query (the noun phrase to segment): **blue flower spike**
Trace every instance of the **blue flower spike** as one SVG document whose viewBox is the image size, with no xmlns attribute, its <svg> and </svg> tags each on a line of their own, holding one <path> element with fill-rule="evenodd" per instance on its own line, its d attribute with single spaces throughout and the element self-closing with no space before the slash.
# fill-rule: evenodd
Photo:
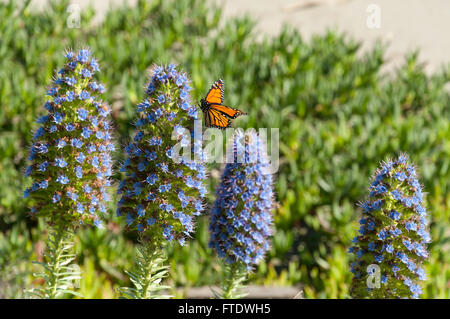
<svg viewBox="0 0 450 319">
<path fill-rule="evenodd" d="M 138 232 L 141 244 L 135 264 L 136 268 L 134 272 L 128 272 L 135 288 L 125 287 L 120 288 L 122 295 L 127 298 L 147 299 L 164 297 L 157 294 L 163 287 L 160 282 L 168 273 L 168 267 L 163 265 L 166 259 L 164 247 L 169 241 L 183 246 L 195 229 L 195 217 L 201 214 L 204 208 L 203 200 L 207 192 L 204 183 L 206 176 L 206 169 L 202 161 L 195 161 L 178 154 L 177 146 L 186 147 L 190 144 L 190 134 L 184 134 L 185 129 L 193 127 L 193 120 L 197 118 L 197 108 L 191 103 L 188 77 L 176 65 L 171 64 L 167 66 L 154 66 L 151 71 L 151 78 L 146 91 L 147 97 L 137 105 L 136 133 L 131 142 L 125 147 L 126 158 L 120 170 L 126 174 L 117 191 L 121 196 L 116 214 L 124 219 L 128 230 Z M 195 158 L 202 158 L 203 154 L 194 147 Z"/>
<path fill-rule="evenodd" d="M 233 162 L 226 165 L 216 192 L 216 200 L 212 208 L 209 228 L 210 232 L 210 241 L 209 246 L 226 262 L 225 277 L 222 293 L 216 296 L 223 298 L 236 298 L 242 282 L 250 271 L 263 260 L 270 247 L 270 240 L 273 231 L 272 227 L 273 221 L 272 211 L 274 207 L 274 198 L 272 180 L 263 142 L 254 130 L 246 131 L 236 130 L 232 140 Z"/>
<path fill-rule="evenodd" d="M 39 298 L 60 298 L 67 293 L 83 297 L 73 288 L 73 280 L 81 278 L 80 273 L 72 265 L 75 259 L 73 251 L 75 229 L 81 224 L 87 224 L 102 228 L 102 215 L 107 212 L 105 204 L 110 198 L 107 190 L 111 184 L 110 180 L 112 161 L 110 153 L 114 150 L 109 121 L 110 107 L 100 99 L 104 89 L 103 85 L 93 86 L 95 73 L 99 70 L 97 62 L 91 55 L 89 50 L 85 49 L 76 52 L 69 51 L 65 54 L 66 60 L 64 67 L 60 69 L 53 82 L 47 90 L 47 101 L 44 106 L 48 113 L 38 118 L 39 129 L 35 132 L 28 159 L 30 163 L 25 173 L 33 179 L 33 185 L 26 189 L 24 194 L 31 206 L 30 214 L 35 217 L 45 218 L 48 225 L 48 239 L 44 261 L 36 262 L 43 267 L 43 272 L 37 275 L 42 277 L 44 284 L 38 288 L 34 288 L 27 293 Z"/>
<path fill-rule="evenodd" d="M 427 244 L 432 241 L 428 230 L 428 218 L 423 196 L 422 187 L 418 180 L 416 167 L 410 163 L 407 154 L 402 154 L 397 159 L 384 162 L 376 172 L 369 190 L 369 199 L 362 203 L 363 215 L 360 221 L 359 234 L 353 240 L 354 245 L 348 251 L 356 255 L 356 260 L 352 263 L 351 270 L 354 275 L 351 292 L 352 296 L 356 298 L 419 298 L 422 293 L 421 282 L 427 279 L 423 264 L 428 257 Z"/>
<path fill-rule="evenodd" d="M 173 160 L 176 145 L 183 138 L 172 139 L 174 130 L 191 127 L 194 116 L 189 116 L 188 111 L 183 109 L 182 105 L 189 104 L 189 109 L 196 110 L 195 106 L 191 104 L 187 76 L 174 65 L 164 66 L 154 66 L 151 71 L 151 79 L 146 91 L 147 97 L 137 107 L 136 133 L 131 143 L 125 147 L 127 157 L 120 170 L 126 174 L 117 192 L 122 194 L 116 214 L 125 218 L 129 229 L 138 231 L 142 237 L 146 237 L 152 241 L 177 241 L 181 245 L 185 245 L 185 239 L 193 232 L 195 225 L 195 216 L 200 215 L 203 210 L 203 199 L 207 193 L 203 181 L 206 177 L 206 169 L 203 163 L 184 158 L 178 162 Z"/>
<path fill-rule="evenodd" d="M 37 121 L 41 126 L 35 133 L 29 155 L 30 165 L 26 172 L 35 182 L 25 192 L 25 197 L 29 197 L 33 205 L 31 214 L 40 217 L 47 217 L 50 222 L 57 224 L 89 224 L 101 227 L 101 215 L 106 213 L 105 202 L 109 201 L 107 190 L 111 183 L 109 178 L 112 174 L 112 161 L 110 153 L 114 150 L 109 119 L 110 107 L 100 99 L 104 89 L 92 88 L 95 73 L 99 70 L 96 60 L 92 57 L 89 50 L 85 49 L 76 52 L 69 51 L 65 54 L 66 62 L 47 91 L 48 101 L 44 104 L 48 114 L 40 117 Z"/>
</svg>

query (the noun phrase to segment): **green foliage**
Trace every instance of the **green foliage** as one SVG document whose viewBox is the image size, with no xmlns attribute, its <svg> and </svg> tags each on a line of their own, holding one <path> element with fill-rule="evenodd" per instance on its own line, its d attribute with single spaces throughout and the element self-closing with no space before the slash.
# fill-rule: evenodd
<svg viewBox="0 0 450 319">
<path fill-rule="evenodd" d="M 32 250 L 32 245 L 29 234 L 23 225 L 18 225 L 5 233 L 0 233 L 0 298 L 3 299 L 10 297 L 24 298 L 23 293 L 28 285 L 29 284 L 27 280 L 31 274 L 30 269 Z"/>
<path fill-rule="evenodd" d="M 169 295 L 161 295 L 157 293 L 162 290 L 166 290 L 170 288 L 169 286 L 161 285 L 162 280 L 168 275 L 168 268 L 170 267 L 164 265 L 166 258 L 162 247 L 148 242 L 143 242 L 138 248 L 138 255 L 136 258 L 136 271 L 126 271 L 126 272 L 134 286 L 135 287 L 122 287 L 118 289 L 124 298 L 141 299 L 156 299 L 169 298 Z"/>
<path fill-rule="evenodd" d="M 18 7 L 15 1 L 0 4 L 0 143 L 0 257 L 2 278 L 13 278 L 12 268 L 24 273 L 24 279 L 8 280 L 9 285 L 29 285 L 32 279 L 23 266 L 29 258 L 35 259 L 31 244 L 43 238 L 43 228 L 27 220 L 22 194 L 27 185 L 22 175 L 35 118 L 42 113 L 45 88 L 57 66 L 64 62 L 60 53 L 66 48 L 88 44 L 102 66 L 100 80 L 108 86 L 104 99 L 112 104 L 112 120 L 117 131 L 118 145 L 124 145 L 130 138 L 135 105 L 143 98 L 143 87 L 147 80 L 146 69 L 153 64 L 179 63 L 191 75 L 194 98 L 201 98 L 213 81 L 222 76 L 226 83 L 225 102 L 250 114 L 234 121 L 235 127 L 280 127 L 280 169 L 275 179 L 278 208 L 275 214 L 276 230 L 270 255 L 249 277 L 251 284 L 304 285 L 305 297 L 336 298 L 348 297 L 351 276 L 347 250 L 356 232 L 360 211 L 355 205 L 365 194 L 367 178 L 382 159 L 405 150 L 420 167 L 431 224 L 430 262 L 425 266 L 429 278 L 425 283 L 423 298 L 450 298 L 450 233 L 450 95 L 448 89 L 450 70 L 447 66 L 431 75 L 425 73 L 416 53 L 407 56 L 404 65 L 385 76 L 379 72 L 384 63 L 383 47 L 378 45 L 363 55 L 357 43 L 334 31 L 318 35 L 306 43 L 296 31 L 286 28 L 278 36 L 257 38 L 253 21 L 247 18 L 221 19 L 220 10 L 201 0 L 138 1 L 136 7 L 113 8 L 99 25 L 91 24 L 92 10 L 82 12 L 80 29 L 67 29 L 67 1 L 55 2 L 44 13 Z M 83 276 L 91 279 L 80 282 L 84 293 L 90 291 L 89 297 L 118 297 L 114 288 L 130 284 L 120 273 L 131 265 L 136 239 L 134 235 L 123 235 L 113 216 L 109 217 L 107 230 L 88 230 L 77 233 L 76 249 Z M 207 216 L 199 219 L 195 238 L 184 247 L 169 247 L 170 281 L 177 286 L 212 285 L 217 283 L 218 262 L 208 247 Z M 211 165 L 209 204 L 213 198 L 218 166 Z M 9 296 L 19 296 L 15 289 L 8 289 Z M 110 205 L 109 210 L 112 216 L 116 206 Z M 1 258 L 10 254 L 15 258 Z M 103 278 L 111 284 L 102 283 Z"/>
<path fill-rule="evenodd" d="M 44 279 L 45 283 L 43 288 L 34 288 L 28 291 L 31 297 L 50 299 L 60 298 L 68 294 L 74 295 L 80 297 L 83 296 L 74 290 L 76 281 L 81 279 L 81 275 L 76 264 L 72 262 L 76 259 L 76 255 L 72 253 L 73 245 L 73 240 L 74 234 L 72 230 L 63 226 L 50 226 L 51 230 L 47 242 L 47 251 L 44 255 L 45 262 L 35 262 L 43 268 L 43 272 L 34 274 L 36 277 L 40 277 Z"/>
</svg>

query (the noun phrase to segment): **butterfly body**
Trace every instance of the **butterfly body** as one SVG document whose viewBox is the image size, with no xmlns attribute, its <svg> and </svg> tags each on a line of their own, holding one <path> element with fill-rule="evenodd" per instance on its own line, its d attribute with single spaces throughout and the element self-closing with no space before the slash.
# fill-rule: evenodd
<svg viewBox="0 0 450 319">
<path fill-rule="evenodd" d="M 200 100 L 200 107 L 203 113 L 205 121 L 205 126 L 214 128 L 225 129 L 231 126 L 231 119 L 234 119 L 241 115 L 245 115 L 246 113 L 236 109 L 223 105 L 224 87 L 224 81 L 220 79 L 214 83 L 205 98 Z"/>
</svg>

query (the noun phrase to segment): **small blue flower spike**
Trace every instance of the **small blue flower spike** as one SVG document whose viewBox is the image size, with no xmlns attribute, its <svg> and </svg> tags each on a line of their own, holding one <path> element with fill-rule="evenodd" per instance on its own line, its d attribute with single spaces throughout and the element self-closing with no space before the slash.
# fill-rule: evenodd
<svg viewBox="0 0 450 319">
<path fill-rule="evenodd" d="M 111 185 L 110 181 L 112 162 L 110 153 L 115 149 L 111 139 L 109 119 L 110 107 L 101 100 L 100 96 L 104 89 L 99 90 L 99 85 L 93 81 L 95 73 L 99 70 L 97 62 L 91 55 L 89 50 L 81 50 L 77 52 L 66 52 L 66 62 L 47 91 L 48 101 L 44 104 L 48 114 L 40 117 L 37 121 L 41 126 L 34 135 L 29 157 L 30 163 L 25 174 L 32 177 L 34 183 L 25 192 L 25 197 L 29 197 L 33 205 L 31 211 L 32 215 L 48 217 L 54 223 L 90 224 L 101 227 L 101 214 L 106 212 L 105 202 L 109 200 L 107 189 Z"/>
<path fill-rule="evenodd" d="M 248 272 L 263 259 L 266 253 L 270 248 L 270 240 L 272 233 L 272 226 L 273 220 L 272 211 L 274 207 L 272 176 L 269 172 L 269 166 L 263 142 L 255 131 L 247 131 L 237 130 L 233 137 L 233 163 L 227 163 L 217 190 L 216 199 L 211 212 L 210 229 L 210 241 L 209 246 L 215 250 L 219 256 L 229 263 L 244 263 Z"/>
<path fill-rule="evenodd" d="M 402 154 L 395 160 L 389 160 L 381 164 L 374 177 L 370 187 L 368 200 L 362 203 L 363 215 L 360 221 L 359 235 L 355 237 L 353 241 L 354 245 L 348 251 L 356 255 L 356 259 L 351 266 L 351 270 L 354 275 L 351 293 L 356 298 L 419 298 L 422 292 L 420 282 L 426 280 L 426 275 L 422 263 L 428 258 L 427 245 L 432 240 L 428 231 L 428 219 L 421 186 L 418 180 L 415 166 L 410 163 L 406 154 Z"/>
</svg>

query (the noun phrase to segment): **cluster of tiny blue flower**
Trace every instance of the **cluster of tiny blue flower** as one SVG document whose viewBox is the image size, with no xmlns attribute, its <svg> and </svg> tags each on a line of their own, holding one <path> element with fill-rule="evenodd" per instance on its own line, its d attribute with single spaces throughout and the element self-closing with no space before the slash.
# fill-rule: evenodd
<svg viewBox="0 0 450 319">
<path fill-rule="evenodd" d="M 360 221 L 359 235 L 353 239 L 354 246 L 348 250 L 356 255 L 356 260 L 352 264 L 351 270 L 354 274 L 352 292 L 355 297 L 404 298 L 418 298 L 422 292 L 419 282 L 427 279 L 422 263 L 428 256 L 426 245 L 432 240 L 427 229 L 428 225 L 427 211 L 424 204 L 422 188 L 417 178 L 416 168 L 410 164 L 406 155 L 400 155 L 395 161 L 387 160 L 377 171 L 369 190 L 369 199 L 361 204 L 363 211 L 363 216 Z M 380 269 L 380 280 L 381 284 L 379 288 L 368 288 L 366 282 L 367 274 L 367 267 L 372 264 L 378 265 Z"/>
<path fill-rule="evenodd" d="M 33 204 L 31 211 L 33 215 L 49 217 L 52 222 L 86 223 L 101 226 L 100 213 L 106 213 L 105 201 L 109 201 L 110 197 L 107 192 L 110 182 L 112 160 L 110 154 L 115 149 L 111 139 L 109 117 L 110 107 L 98 98 L 105 90 L 104 86 L 93 79 L 94 74 L 100 69 L 97 60 L 91 56 L 89 50 L 81 50 L 77 52 L 66 51 L 66 65 L 60 69 L 52 85 L 47 90 L 48 100 L 45 104 L 47 114 L 38 118 L 36 122 L 42 125 L 34 134 L 33 141 L 28 159 L 31 163 L 27 168 L 25 175 L 33 178 L 34 182 L 31 187 L 26 189 L 24 196 L 29 197 Z"/>
<path fill-rule="evenodd" d="M 165 67 L 161 66 L 153 66 L 151 80 L 146 91 L 148 97 L 141 103 L 137 105 L 138 118 L 135 124 L 137 132 L 132 142 L 125 147 L 127 157 L 120 170 L 126 174 L 119 186 L 118 193 L 122 195 L 118 204 L 117 215 L 124 217 L 129 229 L 135 229 L 144 237 L 154 240 L 177 241 L 183 246 L 186 238 L 194 231 L 194 216 L 200 215 L 203 209 L 203 199 L 207 192 L 202 180 L 206 179 L 206 169 L 204 165 L 183 157 L 178 161 L 174 160 L 177 144 L 183 146 L 190 145 L 190 141 L 186 136 L 184 127 L 192 127 L 192 119 L 197 119 L 197 109 L 190 101 L 190 89 L 187 76 L 171 64 Z M 172 132 L 176 135 L 172 141 Z M 200 148 L 198 155 L 203 155 Z"/>
<path fill-rule="evenodd" d="M 245 133 L 238 129 L 233 137 L 233 163 L 227 163 L 217 190 L 216 199 L 211 212 L 210 229 L 211 236 L 209 246 L 215 249 L 218 255 L 229 263 L 242 262 L 249 271 L 263 259 L 266 253 L 270 248 L 270 238 L 272 234 L 272 210 L 274 206 L 273 194 L 272 177 L 268 170 L 269 166 L 262 140 L 253 130 Z"/>
</svg>

